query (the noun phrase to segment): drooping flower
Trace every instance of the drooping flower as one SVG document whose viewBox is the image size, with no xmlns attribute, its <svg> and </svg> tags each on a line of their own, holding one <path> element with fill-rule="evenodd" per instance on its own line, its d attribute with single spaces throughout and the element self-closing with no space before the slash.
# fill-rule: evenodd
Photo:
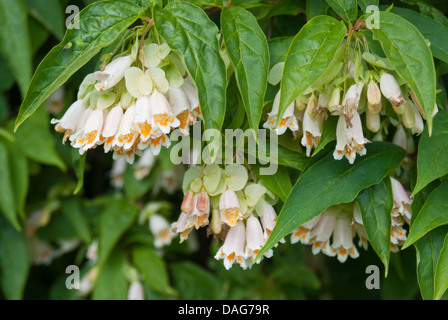
<svg viewBox="0 0 448 320">
<path fill-rule="evenodd" d="M 333 155 L 336 160 L 341 160 L 345 156 L 352 165 L 356 158 L 356 154 L 362 156 L 366 154 L 365 144 L 369 142 L 364 136 L 360 117 L 359 113 L 355 112 L 349 124 L 344 116 L 340 116 L 338 121 L 337 128 L 337 144 Z"/>
<path fill-rule="evenodd" d="M 170 244 L 175 234 L 171 231 L 171 227 L 167 220 L 162 216 L 158 214 L 153 214 L 149 220 L 149 227 L 151 231 L 155 238 L 154 241 L 154 245 L 157 249 Z"/>
<path fill-rule="evenodd" d="M 238 221 L 243 219 L 243 216 L 240 211 L 240 206 L 238 198 L 235 192 L 229 188 L 225 191 L 222 194 L 219 201 L 219 207 L 221 219 L 221 222 L 226 224 L 231 227 L 234 227 Z"/>
<path fill-rule="evenodd" d="M 246 243 L 244 257 L 247 266 L 251 267 L 256 257 L 264 245 L 266 241 L 263 232 L 259 219 L 251 215 L 246 221 Z M 268 258 L 272 257 L 273 253 L 272 248 L 263 255 Z M 258 264 L 262 259 L 261 258 L 257 260 Z"/>
<path fill-rule="evenodd" d="M 77 127 L 82 115 L 86 109 L 83 100 L 78 100 L 69 107 L 62 118 L 60 120 L 54 119 L 51 120 L 51 124 L 55 124 L 55 130 L 58 132 L 64 133 L 63 142 L 64 144 L 68 138 L 76 131 Z"/>
<path fill-rule="evenodd" d="M 322 132 L 322 115 L 318 114 L 311 116 L 309 112 L 305 110 L 303 120 L 303 136 L 301 142 L 302 146 L 306 147 L 306 155 L 310 158 L 312 148 L 315 148 L 319 144 Z"/>
<path fill-rule="evenodd" d="M 246 235 L 245 225 L 242 221 L 238 221 L 234 227 L 230 228 L 225 239 L 224 244 L 220 248 L 215 256 L 217 260 L 223 259 L 225 268 L 228 270 L 232 267 L 235 262 L 239 264 L 244 270 L 248 267 L 244 258 L 245 253 Z"/>
<path fill-rule="evenodd" d="M 296 118 L 294 115 L 295 105 L 294 101 L 287 107 L 279 124 L 276 126 L 277 123 L 281 92 L 279 91 L 276 95 L 273 104 L 272 110 L 268 115 L 268 120 L 262 126 L 267 129 L 275 130 L 277 135 L 281 135 L 285 133 L 288 127 L 293 132 L 298 130 L 298 123 Z"/>
<path fill-rule="evenodd" d="M 123 110 L 120 104 L 119 104 L 112 108 L 105 118 L 103 128 L 100 137 L 100 142 L 105 145 L 103 147 L 105 153 L 109 152 L 112 148 L 115 137 L 120 127 L 121 120 L 123 116 Z"/>
<path fill-rule="evenodd" d="M 155 157 L 150 149 L 146 149 L 136 164 L 134 168 L 134 175 L 137 180 L 141 180 L 148 176 L 150 173 L 156 162 L 157 158 Z"/>
<path fill-rule="evenodd" d="M 394 76 L 386 72 L 382 72 L 380 79 L 380 86 L 382 94 L 386 97 L 392 105 L 397 114 L 402 114 L 404 110 L 401 107 L 405 101 L 402 92 L 398 83 Z"/>
<path fill-rule="evenodd" d="M 180 234 L 180 243 L 188 239 L 188 235 L 192 230 L 194 226 L 194 225 L 189 218 L 190 214 L 188 213 L 182 212 L 179 217 L 177 221 L 171 224 L 172 231 Z"/>
<path fill-rule="evenodd" d="M 132 282 L 128 290 L 128 300 L 145 300 L 144 295 L 144 290 L 142 285 L 140 281 L 132 281 Z"/>
</svg>

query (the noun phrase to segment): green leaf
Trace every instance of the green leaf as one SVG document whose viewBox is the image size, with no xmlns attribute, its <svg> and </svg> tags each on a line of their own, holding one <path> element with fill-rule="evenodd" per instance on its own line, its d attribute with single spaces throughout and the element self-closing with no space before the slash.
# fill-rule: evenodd
<svg viewBox="0 0 448 320">
<path fill-rule="evenodd" d="M 448 229 L 446 227 L 442 227 L 436 229 L 425 235 L 425 236 L 415 243 L 415 245 L 417 252 L 417 277 L 421 293 L 423 299 L 428 300 L 433 299 L 435 292 L 435 274 L 441 250 L 442 250 L 444 242 Z"/>
<path fill-rule="evenodd" d="M 310 20 L 315 17 L 320 15 L 324 15 L 326 14 L 329 7 L 328 3 L 324 0 L 307 0 L 306 3 L 306 14 L 307 20 Z"/>
<path fill-rule="evenodd" d="M 279 215 L 277 223 L 267 242 L 258 255 L 258 258 L 275 245 L 278 241 L 298 227 L 323 212 L 330 206 L 353 201 L 361 190 L 379 183 L 385 178 L 389 171 L 398 167 L 405 154 L 404 150 L 390 143 L 380 142 L 375 142 L 367 146 L 367 154 L 361 157 L 357 157 L 355 162 L 352 166 L 345 159 L 338 161 L 334 160 L 331 152 L 326 155 L 303 173 L 294 186 Z"/>
<path fill-rule="evenodd" d="M 144 281 L 148 284 L 149 287 L 161 293 L 165 293 L 172 294 L 173 290 L 169 284 L 169 279 L 166 267 L 164 261 L 159 257 L 155 251 L 149 248 L 142 246 L 140 246 L 133 249 L 132 254 L 133 263 L 134 263 L 136 267 L 144 277 Z"/>
<path fill-rule="evenodd" d="M 57 152 L 55 142 L 50 131 L 49 123 L 50 123 L 48 115 L 44 109 L 40 109 L 22 126 L 16 131 L 15 135 L 18 148 L 31 159 L 39 163 L 56 166 L 63 171 L 66 171 L 66 166 Z"/>
<path fill-rule="evenodd" d="M 87 153 L 80 155 L 78 150 L 74 148 L 72 148 L 71 152 L 73 164 L 73 169 L 74 167 L 75 174 L 78 180 L 74 193 L 75 195 L 79 193 L 82 189 L 84 184 L 84 176 Z"/>
<path fill-rule="evenodd" d="M 17 230 L 22 230 L 18 220 L 16 204 L 14 191 L 13 182 L 10 175 L 11 169 L 8 149 L 5 143 L 0 139 L 0 210 L 3 214 Z"/>
<path fill-rule="evenodd" d="M 275 174 L 271 175 L 260 175 L 259 169 L 261 168 L 257 165 L 250 165 L 255 172 L 257 176 L 269 190 L 275 194 L 284 202 L 287 198 L 289 194 L 292 189 L 292 185 L 291 180 L 289 176 L 288 170 L 284 167 L 280 166 Z"/>
<path fill-rule="evenodd" d="M 206 270 L 190 262 L 184 262 L 171 265 L 170 267 L 172 271 L 175 286 L 178 290 L 183 300 L 213 300 L 222 298 L 222 290 L 219 279 Z"/>
<path fill-rule="evenodd" d="M 324 120 L 322 128 L 322 131 L 321 138 L 318 145 L 314 151 L 312 155 L 312 157 L 313 157 L 321 151 L 327 145 L 331 142 L 336 140 L 336 132 L 337 124 L 339 117 L 328 117 L 328 119 Z"/>
<path fill-rule="evenodd" d="M 420 238 L 430 231 L 442 225 L 448 224 L 448 203 L 446 200 L 448 196 L 448 180 L 445 180 L 442 184 L 432 191 L 417 216 L 413 221 L 411 225 L 408 237 L 402 248 L 403 249 L 408 247 Z"/>
<path fill-rule="evenodd" d="M 429 137 L 428 129 L 425 129 L 421 136 L 418 147 L 417 160 L 417 182 L 412 194 L 414 195 L 424 188 L 428 183 L 445 175 L 448 174 L 448 153 L 448 111 L 442 109 L 434 118 L 433 134 Z"/>
<path fill-rule="evenodd" d="M 16 144 L 11 143 L 7 143 L 9 151 L 9 155 L 10 175 L 12 181 L 15 181 L 12 185 L 14 192 L 14 196 L 17 211 L 19 215 L 22 219 L 25 218 L 25 214 L 26 198 L 28 193 L 29 181 L 29 174 L 28 161 L 24 153 L 18 148 Z"/>
<path fill-rule="evenodd" d="M 215 129 L 220 130 L 224 120 L 226 104 L 226 70 L 224 62 L 219 51 L 218 34 L 218 29 L 214 23 L 210 21 L 205 12 L 197 6 L 184 2 L 172 2 L 163 9 L 156 7 L 154 11 L 155 23 L 157 31 L 172 49 L 182 52 L 189 74 L 193 78 L 198 90 L 201 110 L 204 120 L 205 129 Z"/>
<path fill-rule="evenodd" d="M 221 19 L 222 31 L 227 51 L 236 73 L 236 78 L 250 126 L 255 132 L 255 136 L 257 136 L 267 85 L 267 80 L 269 69 L 269 50 L 267 40 L 256 19 L 249 11 L 239 7 L 235 7 L 230 9 L 225 8 L 222 10 Z"/>
<path fill-rule="evenodd" d="M 342 22 L 328 16 L 317 16 L 308 22 L 295 37 L 289 49 L 286 57 L 281 88 L 281 95 L 278 115 L 278 119 L 281 119 L 284 112 L 289 105 L 302 93 L 306 90 L 323 75 L 332 61 L 335 54 L 346 34 L 346 29 Z"/>
<path fill-rule="evenodd" d="M 434 56 L 448 63 L 448 27 L 430 18 L 420 14 L 413 10 L 402 8 L 395 7 L 390 11 L 402 17 L 417 27 L 425 39 L 428 39 L 430 43 L 430 48 Z"/>
<path fill-rule="evenodd" d="M 25 0 L 29 10 L 30 14 L 38 21 L 60 41 L 64 36 L 64 20 L 63 9 L 59 0 Z"/>
<path fill-rule="evenodd" d="M 62 205 L 62 212 L 64 215 L 70 222 L 73 227 L 76 231 L 82 241 L 86 244 L 90 244 L 92 241 L 92 236 L 90 228 L 89 223 L 80 202 L 78 198 L 71 198 L 69 199 L 63 200 Z"/>
<path fill-rule="evenodd" d="M 2 21 L 0 28 L 0 52 L 8 64 L 10 69 L 19 85 L 22 96 L 24 97 L 32 74 L 32 64 L 31 43 L 28 30 L 27 10 L 23 0 L 12 1 L 6 0 L 0 0 L 0 21 Z"/>
<path fill-rule="evenodd" d="M 326 0 L 327 2 L 333 10 L 347 22 L 350 24 L 357 19 L 358 9 L 358 5 L 356 0 Z"/>
<path fill-rule="evenodd" d="M 117 250 L 111 253 L 110 257 L 103 267 L 99 271 L 98 276 L 95 282 L 94 289 L 92 295 L 92 300 L 127 300 L 128 284 L 124 271 L 126 267 L 126 257 L 125 252 Z"/>
<path fill-rule="evenodd" d="M 393 197 L 389 178 L 387 178 L 378 184 L 363 190 L 359 194 L 356 200 L 360 207 L 364 226 L 370 243 L 377 254 L 385 266 L 385 274 L 387 278 L 390 255 L 390 243 L 391 221 L 391 213 L 393 206 Z"/>
<path fill-rule="evenodd" d="M 367 10 L 367 7 L 372 6 L 370 5 L 377 6 L 378 8 L 379 4 L 379 0 L 357 0 L 358 4 L 361 8 L 361 9 L 365 14 Z"/>
<path fill-rule="evenodd" d="M 78 70 L 96 55 L 103 48 L 111 44 L 120 34 L 124 30 L 134 23 L 138 18 L 142 16 L 147 8 L 142 7 L 142 2 L 137 0 L 113 0 L 107 1 L 96 2 L 82 10 L 79 14 L 79 29 L 76 28 L 68 29 L 64 38 L 61 43 L 53 48 L 42 61 L 35 72 L 26 95 L 19 111 L 15 126 L 15 130 L 29 117 L 33 114 L 38 107 L 55 91 L 61 86 Z"/>
<path fill-rule="evenodd" d="M 281 37 L 279 38 L 275 38 L 268 41 L 268 45 L 270 54 L 270 68 L 279 63 L 284 61 L 289 48 L 293 40 L 293 37 Z"/>
<path fill-rule="evenodd" d="M 25 233 L 16 231 L 7 221 L 0 217 L 0 281 L 5 298 L 12 300 L 17 300 L 22 299 L 30 268 L 29 257 Z"/>
<path fill-rule="evenodd" d="M 442 249 L 441 249 L 438 261 L 437 262 L 435 273 L 435 278 L 434 299 L 439 300 L 443 296 L 444 292 L 448 289 L 448 236 L 445 236 L 445 238 Z"/>
<path fill-rule="evenodd" d="M 98 234 L 98 255 L 99 267 L 103 266 L 111 252 L 125 232 L 133 225 L 137 217 L 138 212 L 138 208 L 125 200 L 120 198 L 110 199 L 108 206 L 103 210 L 99 219 Z"/>
<path fill-rule="evenodd" d="M 426 116 L 430 135 L 432 131 L 432 116 L 436 100 L 436 74 L 432 54 L 424 38 L 415 26 L 401 17 L 393 13 L 387 12 L 380 12 L 380 29 L 372 29 L 374 39 L 379 41 L 386 56 L 394 67 L 399 76 L 413 89 L 421 105 Z"/>
</svg>

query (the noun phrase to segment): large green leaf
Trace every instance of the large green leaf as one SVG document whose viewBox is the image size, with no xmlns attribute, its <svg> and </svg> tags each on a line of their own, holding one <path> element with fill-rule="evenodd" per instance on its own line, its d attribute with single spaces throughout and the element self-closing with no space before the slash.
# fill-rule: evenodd
<svg viewBox="0 0 448 320">
<path fill-rule="evenodd" d="M 22 298 L 29 271 L 29 257 L 25 233 L 16 231 L 4 218 L 0 217 L 0 281 L 5 298 L 13 300 L 18 300 Z"/>
<path fill-rule="evenodd" d="M 73 227 L 76 231 L 80 239 L 86 244 L 90 244 L 92 240 L 92 236 L 90 228 L 89 223 L 83 209 L 79 199 L 75 198 L 70 198 L 62 201 L 62 211 L 65 216 L 70 222 Z"/>
<path fill-rule="evenodd" d="M 18 231 L 21 227 L 18 220 L 16 204 L 14 190 L 12 178 L 10 173 L 11 169 L 8 149 L 5 143 L 0 139 L 0 211 L 10 222 Z"/>
<path fill-rule="evenodd" d="M 101 49 L 111 44 L 123 30 L 127 28 L 137 20 L 144 13 L 146 8 L 142 6 L 142 2 L 138 0 L 111 0 L 107 1 L 96 2 L 82 10 L 79 15 L 79 29 L 75 28 L 68 29 L 62 42 L 51 50 L 39 65 L 32 79 L 27 93 L 20 109 L 15 126 L 16 130 L 50 95 L 62 85 L 79 69 L 100 52 Z"/>
<path fill-rule="evenodd" d="M 62 40 L 64 33 L 64 20 L 63 9 L 59 0 L 25 0 L 29 10 L 30 14 L 38 21 L 59 40 Z"/>
<path fill-rule="evenodd" d="M 448 27 L 430 18 L 420 14 L 413 10 L 395 7 L 390 11 L 402 17 L 416 26 L 423 36 L 424 38 L 429 40 L 430 44 L 430 48 L 434 56 L 448 63 Z"/>
<path fill-rule="evenodd" d="M 94 300 L 126 300 L 128 291 L 128 281 L 126 278 L 124 271 L 126 267 L 126 255 L 124 251 L 115 250 L 115 251 L 111 253 L 110 257 L 103 267 L 99 271 L 99 273 L 95 282 L 92 298 Z"/>
<path fill-rule="evenodd" d="M 429 183 L 434 180 L 448 174 L 448 153 L 448 111 L 442 109 L 434 118 L 433 134 L 429 137 L 428 129 L 425 129 L 419 141 L 417 157 L 417 182 L 413 192 L 413 196 L 421 190 Z"/>
<path fill-rule="evenodd" d="M 125 232 L 133 225 L 137 217 L 138 212 L 138 208 L 122 198 L 117 198 L 109 201 L 109 203 L 100 215 L 98 230 L 98 258 L 100 266 L 104 265 L 109 255 Z"/>
<path fill-rule="evenodd" d="M 11 71 L 19 85 L 22 95 L 24 97 L 32 74 L 32 64 L 31 43 L 28 28 L 27 10 L 23 0 L 9 1 L 11 0 L 0 0 L 0 52 L 8 64 Z"/>
<path fill-rule="evenodd" d="M 368 7 L 371 6 L 377 6 L 377 8 L 379 4 L 379 0 L 357 0 L 358 4 L 361 8 L 364 13 L 366 13 Z"/>
<path fill-rule="evenodd" d="M 278 38 L 275 38 L 268 41 L 268 45 L 270 54 L 270 68 L 271 68 L 275 65 L 280 62 L 284 62 L 286 55 L 291 44 L 293 39 L 293 37 L 282 37 Z"/>
<path fill-rule="evenodd" d="M 435 291 L 435 275 L 438 261 L 448 229 L 447 227 L 440 227 L 430 232 L 414 244 L 417 251 L 417 277 L 421 293 L 423 299 L 428 300 L 433 299 Z"/>
<path fill-rule="evenodd" d="M 173 293 L 173 289 L 169 286 L 169 280 L 167 270 L 164 261 L 159 257 L 155 251 L 149 248 L 142 246 L 133 249 L 132 254 L 133 262 L 138 270 L 143 274 L 145 282 L 147 283 L 149 287 L 159 292 L 164 293 Z"/>
<path fill-rule="evenodd" d="M 66 166 L 57 152 L 55 141 L 50 131 L 49 118 L 47 113 L 43 108 L 33 114 L 33 116 L 16 131 L 15 135 L 17 143 L 17 147 L 29 158 L 39 163 L 56 166 L 65 172 Z"/>
<path fill-rule="evenodd" d="M 358 12 L 358 5 L 356 0 L 326 0 L 327 2 L 333 10 L 347 22 L 350 24 L 354 21 L 356 20 Z"/>
<path fill-rule="evenodd" d="M 441 249 L 439 258 L 437 262 L 435 273 L 434 295 L 434 299 L 439 300 L 448 288 L 448 236 L 445 236 L 445 238 L 442 249 Z"/>
<path fill-rule="evenodd" d="M 306 90 L 323 75 L 332 61 L 335 54 L 346 34 L 346 29 L 343 23 L 329 16 L 317 16 L 309 21 L 300 31 L 295 37 L 289 49 L 286 57 L 281 86 L 281 95 L 278 115 L 278 119 L 281 119 L 284 112 L 289 105 L 302 93 Z"/>
<path fill-rule="evenodd" d="M 374 39 L 379 41 L 386 56 L 402 79 L 413 89 L 421 105 L 426 116 L 430 135 L 432 131 L 432 116 L 436 101 L 436 74 L 432 54 L 423 36 L 414 25 L 403 18 L 393 13 L 387 12 L 380 12 L 380 29 L 372 29 Z"/>
<path fill-rule="evenodd" d="M 354 164 L 350 165 L 345 159 L 338 161 L 334 160 L 331 152 L 326 155 L 304 172 L 295 184 L 279 215 L 277 223 L 266 244 L 259 253 L 258 257 L 274 246 L 278 241 L 298 227 L 326 210 L 330 206 L 353 201 L 362 190 L 380 182 L 385 178 L 389 171 L 398 167 L 405 154 L 404 150 L 390 143 L 380 142 L 375 142 L 367 146 L 367 155 L 357 158 Z"/>
<path fill-rule="evenodd" d="M 236 78 L 250 126 L 255 132 L 255 137 L 257 134 L 260 120 L 263 109 L 263 104 L 267 86 L 267 80 L 269 69 L 269 50 L 267 40 L 256 19 L 249 11 L 239 7 L 235 7 L 230 9 L 224 8 L 221 15 L 222 32 L 226 46 L 227 51 L 236 73 Z"/>
<path fill-rule="evenodd" d="M 359 194 L 356 200 L 360 207 L 364 225 L 370 244 L 382 261 L 385 267 L 385 273 L 387 277 L 390 257 L 390 243 L 391 221 L 391 213 L 393 206 L 393 197 L 389 178 L 387 178 L 378 184 L 363 190 Z"/>
<path fill-rule="evenodd" d="M 448 203 L 446 199 L 448 198 L 448 180 L 445 180 L 442 184 L 432 191 L 417 216 L 413 221 L 411 225 L 408 237 L 402 248 L 404 249 L 408 247 L 424 235 L 439 226 L 448 224 Z"/>
<path fill-rule="evenodd" d="M 251 167 L 255 172 L 257 176 L 269 190 L 278 196 L 282 201 L 286 201 L 287 198 L 292 188 L 292 185 L 288 170 L 284 166 L 279 166 L 277 172 L 272 175 L 260 175 L 259 166 L 257 165 L 251 165 Z"/>
<path fill-rule="evenodd" d="M 320 15 L 324 15 L 326 14 L 329 7 L 328 3 L 324 0 L 307 0 L 306 3 L 306 16 L 308 20 L 310 20 L 315 17 Z"/>
<path fill-rule="evenodd" d="M 158 32 L 172 49 L 182 52 L 187 68 L 197 87 L 199 95 L 200 106 L 204 121 L 204 125 L 206 129 L 215 129 L 220 130 L 224 120 L 226 104 L 226 70 L 224 62 L 219 51 L 218 34 L 218 29 L 214 23 L 209 19 L 203 10 L 196 6 L 185 2 L 172 2 L 163 9 L 156 7 L 154 11 L 155 25 Z"/>
<path fill-rule="evenodd" d="M 18 213 L 21 218 L 25 218 L 25 212 L 26 198 L 28 193 L 29 181 L 29 169 L 28 160 L 23 152 L 19 149 L 15 143 L 7 143 L 9 151 L 9 155 L 10 175 L 11 179 L 14 183 L 12 185 L 14 192 L 16 207 Z"/>
</svg>

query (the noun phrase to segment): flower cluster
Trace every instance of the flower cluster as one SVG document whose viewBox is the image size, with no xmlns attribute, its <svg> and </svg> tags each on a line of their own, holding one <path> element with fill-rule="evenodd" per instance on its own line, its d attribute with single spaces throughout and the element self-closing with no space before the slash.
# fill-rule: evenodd
<svg viewBox="0 0 448 320">
<path fill-rule="evenodd" d="M 356 60 L 341 61 L 330 73 L 315 83 L 292 102 L 285 110 L 281 119 L 278 119 L 281 91 L 279 90 L 274 99 L 272 109 L 262 127 L 273 130 L 278 135 L 284 134 L 288 128 L 293 132 L 295 137 L 301 136 L 301 144 L 305 149 L 307 156 L 311 155 L 312 149 L 317 147 L 322 137 L 322 130 L 328 121 L 328 117 L 334 116 L 338 117 L 336 131 L 337 142 L 333 155 L 335 160 L 340 160 L 345 157 L 352 164 L 355 160 L 357 155 L 362 156 L 367 153 L 365 145 L 370 142 L 365 136 L 362 122 L 365 121 L 365 125 L 372 134 L 379 133 L 382 124 L 381 115 L 388 116 L 395 113 L 392 123 L 396 126 L 400 124 L 414 134 L 419 134 L 423 131 L 424 125 L 423 121 L 424 115 L 423 110 L 413 90 L 394 71 L 388 60 L 366 52 L 362 56 L 353 51 Z M 284 61 L 272 67 L 268 82 L 275 86 L 282 80 L 280 75 L 283 71 Z M 435 105 L 433 116 L 437 113 L 437 105 Z M 340 48 L 346 47 L 344 42 Z"/>
<path fill-rule="evenodd" d="M 359 252 L 354 242 L 354 238 L 358 237 L 358 246 L 367 249 L 369 240 L 364 226 L 360 209 L 356 202 L 352 203 L 336 205 L 331 207 L 293 231 L 291 235 L 291 243 L 295 243 L 299 242 L 306 245 L 312 245 L 312 253 L 316 255 L 321 252 L 330 257 L 336 257 L 342 263 L 346 261 L 348 257 L 355 258 L 359 257 Z M 391 218 L 390 247 L 392 252 L 398 252 L 400 247 L 406 240 L 406 231 L 403 224 L 410 222 L 411 214 L 410 208 L 411 200 L 402 185 L 398 180 L 391 178 L 394 205 L 391 213 Z"/>
<path fill-rule="evenodd" d="M 223 168 L 217 165 L 193 166 L 185 174 L 183 189 L 185 194 L 181 207 L 180 219 L 172 224 L 173 231 L 180 234 L 180 242 L 185 241 L 192 230 L 207 226 L 210 233 L 223 239 L 223 244 L 214 257 L 218 260 L 223 259 L 225 268 L 230 269 L 234 263 L 239 264 L 243 269 L 250 268 L 253 264 L 257 255 L 275 226 L 276 214 L 271 202 L 276 198 L 260 183 L 250 182 L 247 170 L 243 165 L 231 164 Z M 272 257 L 272 249 L 263 256 Z"/>
<path fill-rule="evenodd" d="M 78 149 L 81 154 L 100 145 L 104 147 L 106 153 L 112 151 L 114 159 L 125 157 L 128 163 L 133 163 L 136 154 L 140 155 L 143 150 L 149 148 L 154 155 L 158 155 L 162 146 L 170 147 L 169 133 L 177 127 L 185 135 L 189 135 L 189 126 L 198 120 L 201 116 L 197 91 L 191 78 L 187 76 L 185 68 L 176 54 L 165 44 L 148 43 L 147 39 L 141 50 L 134 48 L 131 54 L 118 57 L 108 64 L 100 71 L 90 74 L 83 81 L 78 92 L 78 100 L 70 106 L 61 119 L 54 119 L 50 122 L 55 125 L 56 131 L 64 133 L 63 142 L 69 140 L 72 146 Z"/>
</svg>

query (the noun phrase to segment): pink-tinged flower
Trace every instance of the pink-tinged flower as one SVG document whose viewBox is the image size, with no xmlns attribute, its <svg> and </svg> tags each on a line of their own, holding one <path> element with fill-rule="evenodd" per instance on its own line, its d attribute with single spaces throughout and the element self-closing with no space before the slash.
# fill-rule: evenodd
<svg viewBox="0 0 448 320">
<path fill-rule="evenodd" d="M 111 149 L 116 135 L 120 127 L 121 120 L 123 116 L 123 110 L 120 104 L 112 108 L 105 118 L 103 128 L 100 136 L 100 140 L 104 145 L 104 149 L 105 153 L 109 152 Z"/>
<path fill-rule="evenodd" d="M 246 241 L 246 232 L 244 224 L 242 221 L 238 221 L 234 227 L 230 228 L 225 239 L 224 244 L 220 248 L 215 256 L 217 260 L 223 259 L 225 268 L 228 270 L 232 267 L 235 262 L 239 264 L 243 269 L 247 268 L 246 262 L 244 258 Z"/>
<path fill-rule="evenodd" d="M 364 138 L 361 120 L 359 114 L 360 113 L 355 112 L 350 122 L 348 123 L 345 116 L 340 116 L 338 121 L 337 128 L 337 144 L 333 155 L 336 160 L 341 160 L 345 156 L 352 165 L 356 158 L 357 153 L 361 156 L 366 155 L 366 150 L 364 145 L 370 141 Z"/>
<path fill-rule="evenodd" d="M 132 147 L 138 136 L 138 132 L 134 129 L 133 125 L 135 116 L 135 109 L 136 109 L 135 105 L 131 105 L 125 112 L 120 122 L 120 126 L 113 143 L 113 148 L 117 147 L 122 148 L 125 150 L 129 149 Z"/>
<path fill-rule="evenodd" d="M 396 107 L 400 107 L 405 101 L 403 96 L 399 85 L 395 78 L 390 74 L 386 72 L 381 73 L 380 82 L 380 86 L 382 94 L 389 100 L 392 105 Z"/>
<path fill-rule="evenodd" d="M 149 227 L 151 231 L 155 238 L 154 241 L 154 245 L 156 248 L 160 248 L 166 245 L 170 244 L 175 234 L 171 230 L 170 224 L 168 222 L 162 215 L 155 214 L 150 217 L 149 222 Z"/>
<path fill-rule="evenodd" d="M 264 235 L 265 239 L 269 239 L 268 238 L 271 234 L 276 224 L 277 215 L 273 206 L 263 200 L 259 200 L 261 201 L 260 209 L 256 208 L 257 212 L 260 217 L 261 222 L 264 230 Z"/>
<path fill-rule="evenodd" d="M 207 192 L 203 191 L 201 191 L 198 196 L 196 206 L 199 212 L 209 212 L 210 208 L 210 201 Z"/>
<path fill-rule="evenodd" d="M 259 219 L 251 215 L 246 221 L 246 244 L 244 257 L 246 261 L 245 261 L 248 267 L 251 267 L 256 257 L 266 242 L 261 225 Z M 270 249 L 263 255 L 268 258 L 272 257 L 273 253 L 272 249 Z M 257 262 L 258 263 L 263 259 L 258 259 Z"/>
<path fill-rule="evenodd" d="M 190 213 L 193 211 L 194 205 L 194 195 L 193 191 L 189 190 L 185 196 L 181 205 L 181 208 L 182 212 L 189 213 Z"/>
<path fill-rule="evenodd" d="M 352 116 L 357 110 L 359 105 L 362 92 L 364 85 L 364 83 L 365 82 L 361 81 L 351 86 L 347 91 L 342 104 L 344 110 L 343 114 L 344 113 L 350 120 Z"/>
<path fill-rule="evenodd" d="M 110 89 L 120 82 L 123 78 L 127 69 L 131 66 L 134 60 L 131 56 L 123 56 L 125 57 L 120 57 L 114 60 L 106 66 L 104 70 L 102 71 L 95 72 L 94 75 L 95 80 L 100 81 L 94 87 L 99 91 L 105 91 Z"/>
<path fill-rule="evenodd" d="M 167 134 L 171 131 L 171 128 L 176 128 L 180 126 L 180 122 L 174 115 L 171 109 L 171 107 L 166 97 L 161 93 L 156 91 L 151 95 L 149 103 L 151 107 L 152 119 L 151 125 L 159 129 L 162 133 Z"/>
<path fill-rule="evenodd" d="M 193 222 L 192 224 L 189 218 L 190 214 L 188 213 L 182 212 L 179 217 L 178 221 L 175 222 L 171 224 L 172 230 L 173 232 L 181 234 L 180 235 L 180 243 L 188 239 L 188 236 L 194 226 Z"/>
<path fill-rule="evenodd" d="M 312 148 L 317 146 L 319 144 L 322 132 L 322 115 L 318 114 L 311 116 L 309 112 L 305 110 L 303 120 L 303 136 L 301 142 L 302 146 L 306 147 L 306 155 L 310 158 Z"/>
<path fill-rule="evenodd" d="M 379 105 L 381 105 L 381 100 L 382 98 L 380 89 L 377 83 L 373 81 L 370 81 L 367 91 L 367 100 L 369 104 L 373 107 L 375 107 Z M 381 110 L 374 110 L 379 112 Z"/>
<path fill-rule="evenodd" d="M 194 197 L 194 204 L 193 209 L 190 215 L 189 214 L 188 223 L 189 225 L 193 225 L 196 229 L 198 229 L 203 226 L 205 226 L 209 224 L 209 206 L 207 207 L 204 203 L 200 204 L 199 202 L 205 200 L 201 199 L 200 200 L 200 196 L 201 195 L 197 194 Z M 199 208 L 203 209 L 204 210 L 199 210 Z"/>
<path fill-rule="evenodd" d="M 295 108 L 295 103 L 294 101 L 288 106 L 283 115 L 282 119 L 277 127 L 276 126 L 278 115 L 280 99 L 281 92 L 280 94 L 280 90 L 275 97 L 273 104 L 272 110 L 268 115 L 268 120 L 262 126 L 267 129 L 275 130 L 277 135 L 281 135 L 285 133 L 288 127 L 289 129 L 294 132 L 298 130 L 298 123 L 296 118 L 294 114 Z"/>
<path fill-rule="evenodd" d="M 81 133 L 76 140 L 73 146 L 76 148 L 80 148 L 80 153 L 83 153 L 89 149 L 95 147 L 100 140 L 100 136 L 103 126 L 104 116 L 104 112 L 101 110 L 93 110 L 90 114 L 86 120 Z"/>
<path fill-rule="evenodd" d="M 144 297 L 144 290 L 142 284 L 141 285 L 140 281 L 133 281 L 130 286 L 128 292 L 128 300 L 145 300 Z"/>
<path fill-rule="evenodd" d="M 353 258 L 359 257 L 359 253 L 353 243 L 353 230 L 352 226 L 351 219 L 347 217 L 338 217 L 337 216 L 333 233 L 333 237 L 332 250 L 335 250 L 337 255 L 338 260 L 342 263 L 346 261 L 349 256 Z"/>
<path fill-rule="evenodd" d="M 170 140 L 166 134 L 161 134 L 161 135 L 155 138 L 151 138 L 145 142 L 144 141 L 140 141 L 138 145 L 138 149 L 141 150 L 145 150 L 149 146 L 153 154 L 153 155 L 157 156 L 160 152 L 161 151 L 161 147 L 164 146 L 168 148 L 171 144 Z"/>
<path fill-rule="evenodd" d="M 64 144 L 68 138 L 74 133 L 77 127 L 82 115 L 86 108 L 82 100 L 78 100 L 70 106 L 63 116 L 60 120 L 54 119 L 51 120 L 51 124 L 56 124 L 55 129 L 58 132 L 64 133 L 63 142 Z"/>
<path fill-rule="evenodd" d="M 141 180 L 148 176 L 150 173 L 157 159 L 153 154 L 151 150 L 147 148 L 143 153 L 141 157 L 134 167 L 134 175 L 137 180 Z"/>
<path fill-rule="evenodd" d="M 224 223 L 231 227 L 234 227 L 238 221 L 243 219 L 243 216 L 240 211 L 240 206 L 238 198 L 235 192 L 231 189 L 227 189 L 221 196 L 219 202 L 219 206 L 221 221 L 221 223 Z"/>
<path fill-rule="evenodd" d="M 196 117 L 191 111 L 189 102 L 184 90 L 178 88 L 170 87 L 167 93 L 167 97 L 169 102 L 172 107 L 173 113 L 180 122 L 179 129 L 183 135 L 189 135 L 189 125 L 195 123 Z"/>
</svg>

